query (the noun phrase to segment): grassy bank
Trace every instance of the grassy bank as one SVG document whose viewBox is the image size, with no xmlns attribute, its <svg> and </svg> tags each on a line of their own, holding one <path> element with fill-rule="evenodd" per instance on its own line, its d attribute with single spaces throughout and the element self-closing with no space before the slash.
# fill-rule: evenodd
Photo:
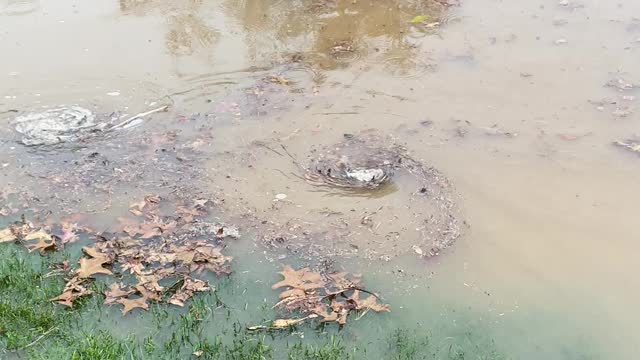
<svg viewBox="0 0 640 360">
<path fill-rule="evenodd" d="M 93 295 L 78 301 L 72 310 L 53 304 L 48 300 L 59 294 L 64 284 L 63 271 L 59 269 L 63 260 L 70 255 L 58 252 L 45 257 L 27 253 L 17 246 L 4 244 L 0 250 L 0 358 L 56 359 L 158 359 L 194 358 L 207 359 L 313 359 L 317 360 L 346 359 L 501 359 L 491 343 L 469 344 L 466 338 L 460 346 L 453 343 L 438 344 L 428 335 L 412 330 L 392 329 L 380 339 L 352 339 L 334 327 L 317 329 L 311 326 L 275 332 L 251 332 L 246 330 L 246 324 L 239 320 L 215 291 L 199 295 L 183 309 L 164 305 L 152 305 L 149 311 L 121 316 L 117 308 L 103 306 L 101 291 L 107 286 L 99 281 L 92 285 Z M 269 307 L 264 306 L 265 319 L 273 315 Z"/>
</svg>

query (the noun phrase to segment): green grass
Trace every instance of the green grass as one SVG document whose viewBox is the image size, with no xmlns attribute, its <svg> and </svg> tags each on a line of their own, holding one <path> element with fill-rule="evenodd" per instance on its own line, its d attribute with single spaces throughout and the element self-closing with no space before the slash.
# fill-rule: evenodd
<svg viewBox="0 0 640 360">
<path fill-rule="evenodd" d="M 22 248 L 9 244 L 1 244 L 0 251 L 0 358 L 14 358 L 60 360 L 176 359 L 255 360 L 279 359 L 286 360 L 392 359 L 399 360 L 438 359 L 501 359 L 492 343 L 484 341 L 475 342 L 471 333 L 462 336 L 458 345 L 435 346 L 430 336 L 421 336 L 414 330 L 395 330 L 386 340 L 370 339 L 347 342 L 345 336 L 350 332 L 330 326 L 308 327 L 279 332 L 248 332 L 244 321 L 239 320 L 245 309 L 226 305 L 217 292 L 199 294 L 183 309 L 153 303 L 148 312 L 132 313 L 123 318 L 117 308 L 104 307 L 100 293 L 106 285 L 98 280 L 91 285 L 94 295 L 77 302 L 71 310 L 48 301 L 60 293 L 64 285 L 63 275 L 53 270 L 53 265 L 62 261 L 68 254 L 58 253 L 45 257 L 26 253 Z M 260 303 L 256 310 L 263 311 L 264 321 L 272 315 L 270 307 Z M 298 338 L 299 330 L 304 330 L 305 340 Z M 234 285 L 228 280 L 224 280 L 222 287 Z M 224 295 L 233 298 L 239 295 L 232 293 Z M 381 346 L 370 348 L 373 342 Z"/>
<path fill-rule="evenodd" d="M 45 262 L 30 263 L 24 256 L 22 251 L 13 246 L 0 252 L 2 259 L 0 263 L 0 348 L 15 350 L 27 346 L 39 336 L 47 332 L 55 333 L 58 328 L 66 326 L 70 319 L 67 313 L 59 311 L 48 300 L 58 295 L 63 285 L 63 279 L 59 276 L 45 276 L 49 271 Z"/>
</svg>

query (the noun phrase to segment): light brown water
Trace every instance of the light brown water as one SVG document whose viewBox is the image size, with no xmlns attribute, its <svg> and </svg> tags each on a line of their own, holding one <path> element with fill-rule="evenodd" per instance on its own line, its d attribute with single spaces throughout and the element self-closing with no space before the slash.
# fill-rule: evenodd
<svg viewBox="0 0 640 360">
<path fill-rule="evenodd" d="M 5 155 L 0 184 L 21 182 L 20 151 L 10 130 L 11 110 L 27 111 L 47 106 L 79 104 L 101 112 L 122 111 L 132 114 L 150 109 L 152 103 L 171 102 L 170 115 L 151 119 L 140 126 L 156 129 L 178 128 L 195 136 L 206 127 L 208 190 L 227 194 L 227 202 L 283 222 L 295 216 L 316 222 L 327 214 L 320 210 L 371 212 L 383 205 L 402 215 L 403 191 L 376 198 L 327 196 L 290 174 L 296 170 L 289 157 L 273 154 L 282 145 L 297 158 L 304 160 L 313 144 L 330 145 L 343 137 L 372 127 L 397 139 L 417 158 L 441 171 L 452 182 L 461 220 L 469 224 L 455 244 L 434 260 L 419 259 L 411 248 L 413 232 L 408 230 L 398 254 L 376 270 L 382 284 L 393 290 L 391 270 L 400 268 L 414 275 L 398 283 L 396 290 L 409 291 L 396 315 L 409 324 L 426 300 L 474 308 L 490 322 L 496 341 L 516 358 L 577 358 L 583 350 L 608 359 L 631 359 L 639 351 L 640 283 L 636 275 L 640 236 L 637 228 L 640 170 L 640 155 L 612 145 L 613 141 L 640 134 L 638 109 L 640 78 L 640 1 L 468 1 L 448 9 L 416 1 L 160 1 L 148 0 L 52 1 L 0 0 L 0 108 Z M 413 16 L 439 13 L 440 28 L 410 23 Z M 604 86 L 618 77 L 639 85 L 626 90 Z M 359 253 L 380 249 L 375 240 L 357 244 Z M 293 82 L 279 85 L 263 79 L 277 75 Z M 274 202 L 275 194 L 287 194 L 286 202 Z M 178 120 L 199 113 L 197 122 Z M 335 45 L 351 46 L 353 51 L 341 51 Z"/>
</svg>

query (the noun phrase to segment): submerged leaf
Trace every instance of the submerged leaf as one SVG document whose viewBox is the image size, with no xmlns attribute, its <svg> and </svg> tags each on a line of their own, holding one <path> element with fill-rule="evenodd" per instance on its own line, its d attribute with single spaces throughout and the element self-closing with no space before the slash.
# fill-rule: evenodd
<svg viewBox="0 0 640 360">
<path fill-rule="evenodd" d="M 144 310 L 148 310 L 149 306 L 144 297 L 134 299 L 122 298 L 116 300 L 116 302 L 121 304 L 124 306 L 122 312 L 123 315 L 125 315 L 132 310 L 136 308 L 139 308 Z"/>
</svg>

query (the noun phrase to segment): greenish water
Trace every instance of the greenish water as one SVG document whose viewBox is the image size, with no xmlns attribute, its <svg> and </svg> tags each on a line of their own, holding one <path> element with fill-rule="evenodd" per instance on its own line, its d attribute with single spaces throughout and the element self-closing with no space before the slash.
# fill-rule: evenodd
<svg viewBox="0 0 640 360">
<path fill-rule="evenodd" d="M 499 317 L 473 306 L 465 306 L 463 301 L 451 302 L 444 296 L 438 296 L 436 286 L 406 287 L 412 281 L 399 280 L 384 268 L 363 278 L 368 287 L 381 293 L 393 309 L 389 314 L 367 314 L 358 319 L 353 315 L 342 330 L 333 324 L 300 326 L 279 331 L 248 332 L 246 326 L 266 324 L 278 317 L 271 305 L 278 301 L 276 292 L 270 289 L 270 284 L 278 280 L 279 265 L 238 246 L 235 251 L 246 255 L 234 265 L 235 273 L 228 278 L 207 278 L 217 289 L 197 296 L 184 308 L 154 303 L 147 312 L 137 310 L 123 317 L 118 306 L 103 306 L 101 291 L 106 289 L 108 279 L 98 279 L 91 287 L 97 294 L 78 301 L 72 310 L 53 305 L 47 301 L 59 293 L 63 285 L 61 275 L 50 276 L 51 265 L 65 259 L 78 259 L 81 243 L 46 257 L 27 253 L 18 246 L 4 243 L 0 249 L 0 285 L 2 289 L 0 300 L 3 357 L 39 359 L 166 359 L 187 358 L 194 352 L 207 359 L 497 359 L 523 358 L 509 355 L 509 346 L 528 346 L 533 353 L 563 354 L 563 359 L 594 359 L 599 357 L 577 339 L 575 344 L 563 342 L 539 344 L 522 338 L 513 344 L 500 342 L 507 327 L 517 332 L 522 324 L 529 326 L 552 323 L 557 314 L 523 309 L 525 315 L 509 321 L 496 321 Z"/>
</svg>

